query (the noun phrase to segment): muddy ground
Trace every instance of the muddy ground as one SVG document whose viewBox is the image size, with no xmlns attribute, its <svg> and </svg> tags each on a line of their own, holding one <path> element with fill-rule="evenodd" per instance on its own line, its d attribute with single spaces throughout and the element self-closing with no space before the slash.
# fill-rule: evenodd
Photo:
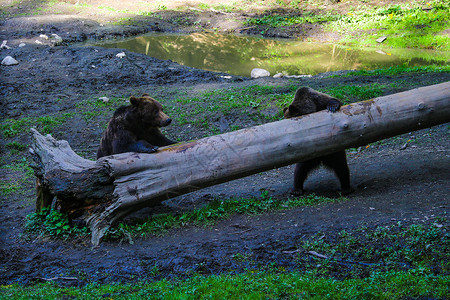
<svg viewBox="0 0 450 300">
<path fill-rule="evenodd" d="M 402 220 L 405 224 L 434 222 L 435 217 L 447 217 L 449 198 L 450 167 L 448 123 L 377 143 L 359 151 L 350 151 L 348 156 L 352 182 L 357 191 L 344 202 L 249 216 L 239 214 L 208 228 L 189 227 L 173 230 L 162 236 L 134 240 L 133 244 L 106 241 L 96 248 L 91 248 L 88 240 L 64 241 L 39 238 L 30 240 L 22 237 L 25 216 L 33 211 L 33 179 L 28 181 L 20 192 L 0 196 L 0 284 L 29 283 L 38 278 L 76 277 L 64 283 L 81 284 L 92 281 L 105 282 L 142 280 L 152 278 L 186 276 L 195 272 L 206 274 L 217 274 L 223 272 L 237 272 L 274 263 L 288 270 L 299 269 L 296 258 L 307 253 L 298 250 L 300 241 L 321 232 L 325 238 L 335 235 L 343 229 L 352 230 L 364 225 L 370 228 L 394 224 Z M 172 14 L 181 14 L 186 20 L 197 15 L 168 11 L 166 19 L 142 19 L 131 27 L 105 26 L 98 21 L 75 15 L 50 15 L 5 18 L 0 24 L 0 40 L 7 40 L 12 49 L 1 49 L 1 58 L 9 54 L 19 61 L 18 65 L 0 68 L 1 119 L 6 119 L 75 111 L 82 100 L 105 96 L 127 98 L 132 95 L 159 92 L 158 98 L 170 101 L 176 93 L 257 85 L 272 85 L 280 87 L 292 84 L 292 80 L 267 78 L 254 80 L 184 67 L 173 62 L 160 60 L 126 51 L 126 57 L 121 59 L 114 56 L 123 50 L 78 46 L 77 42 L 95 39 L 129 36 L 152 31 L 183 32 L 207 29 L 209 25 L 195 27 L 174 23 Z M 268 190 L 272 197 L 287 198 L 292 181 L 293 167 L 289 166 L 209 188 L 165 202 L 160 208 L 142 210 L 136 216 L 150 215 L 155 211 L 177 211 L 201 206 L 213 197 L 258 196 L 262 190 Z M 449 81 L 450 73 L 410 73 L 396 76 L 348 77 L 327 77 L 320 75 L 293 82 L 301 86 L 305 85 L 317 88 L 345 84 L 407 82 L 407 88 L 394 85 L 385 94 L 399 92 L 406 89 Z M 75 151 L 93 160 L 107 116 L 100 115 L 101 120 L 85 121 L 79 118 L 70 119 L 51 133 L 58 139 L 67 140 Z M 324 169 L 312 174 L 305 184 L 306 191 L 336 198 L 338 185 L 333 175 Z M 24 144 L 31 143 L 28 133 L 12 138 L 2 136 L 0 144 L 1 163 L 5 165 L 26 155 L 26 150 L 15 154 L 5 146 L 14 140 Z M 326 41 L 336 38 L 313 27 L 266 31 L 283 38 L 289 31 L 289 37 L 313 36 Z M 201 129 L 185 125 L 177 127 L 176 119 L 166 133 L 181 140 L 201 138 L 205 134 Z M 225 31 L 246 33 L 249 29 L 229 25 L 229 16 L 214 11 L 207 13 L 215 26 Z M 0 173 L 0 180 L 9 181 L 21 175 L 11 169 Z M 233 122 L 245 122 L 249 126 L 256 123 L 236 114 Z M 253 258 L 244 262 L 232 258 L 238 253 Z M 62 38 L 62 42 L 51 38 L 54 33 Z"/>
</svg>

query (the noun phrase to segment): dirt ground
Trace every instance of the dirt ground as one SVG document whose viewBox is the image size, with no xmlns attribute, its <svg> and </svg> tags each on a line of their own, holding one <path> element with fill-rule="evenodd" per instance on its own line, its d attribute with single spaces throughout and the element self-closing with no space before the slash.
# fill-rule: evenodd
<svg viewBox="0 0 450 300">
<path fill-rule="evenodd" d="M 29 240 L 22 238 L 24 217 L 33 211 L 34 182 L 30 181 L 25 188 L 25 192 L 0 197 L 0 284 L 29 283 L 37 278 L 72 277 L 77 279 L 60 282 L 79 285 L 90 282 L 138 281 L 147 279 L 183 277 L 196 272 L 204 274 L 217 274 L 221 272 L 239 272 L 249 268 L 268 265 L 274 263 L 288 270 L 297 270 L 296 256 L 303 253 L 293 254 L 302 240 L 320 232 L 325 236 L 330 236 L 342 230 L 354 230 L 364 225 L 370 228 L 398 223 L 428 223 L 439 217 L 446 217 L 448 213 L 450 172 L 449 139 L 449 125 L 445 124 L 376 143 L 365 149 L 348 153 L 352 184 L 357 190 L 343 202 L 249 216 L 237 215 L 208 228 L 188 227 L 172 230 L 166 235 L 135 240 L 133 244 L 114 242 L 105 242 L 93 249 L 87 241 L 67 241 L 43 239 Z M 76 43 L 88 40 L 130 36 L 152 31 L 187 32 L 217 27 L 226 32 L 251 33 L 251 29 L 241 28 L 231 22 L 228 14 L 213 11 L 201 14 L 166 11 L 162 19 L 144 18 L 132 26 L 119 27 L 101 24 L 96 18 L 85 15 L 70 14 L 58 15 L 46 14 L 29 17 L 5 17 L 0 23 L 0 40 L 7 40 L 12 49 L 0 49 L 1 58 L 9 54 L 19 61 L 19 65 L 0 68 L 1 119 L 5 119 L 75 110 L 75 104 L 108 91 L 109 95 L 132 95 L 155 90 L 206 90 L 249 85 L 271 85 L 280 86 L 292 84 L 285 79 L 264 78 L 256 80 L 188 68 L 169 61 L 164 61 L 126 51 L 126 59 L 114 59 L 118 49 L 105 49 L 94 47 L 80 47 Z M 258 196 L 262 190 L 268 190 L 272 197 L 287 198 L 292 181 L 293 167 L 289 166 L 209 188 L 167 201 L 155 210 L 176 211 L 200 206 L 213 197 Z M 450 73 L 412 73 L 395 76 L 349 77 L 326 78 L 322 75 L 297 80 L 299 85 L 320 88 L 341 84 L 363 84 L 369 82 L 388 84 L 393 81 L 409 82 L 411 88 L 450 81 Z M 67 140 L 75 151 L 84 153 L 89 158 L 94 158 L 102 130 L 98 123 L 90 124 L 74 119 L 52 134 L 58 139 Z M 305 185 L 306 190 L 321 195 L 336 197 L 338 184 L 333 174 L 321 169 L 310 176 Z M 270 36 L 289 37 L 312 36 L 319 40 L 329 41 L 338 37 L 322 32 L 319 27 L 270 30 Z M 202 137 L 202 132 L 185 126 L 177 129 L 175 121 L 168 133 L 184 140 Z M 172 22 L 176 13 L 187 19 L 201 18 L 214 21 L 198 27 Z M 0 143 L 1 162 L 5 164 L 25 153 L 10 155 L 5 145 L 12 140 L 2 136 Z M 11 170 L 0 173 L 0 180 L 8 180 L 16 176 Z M 252 256 L 252 261 L 239 261 L 232 258 L 237 254 Z M 25 145 L 30 143 L 30 135 L 21 135 L 16 139 Z M 35 1 L 24 1 L 21 10 L 33 9 Z M 144 209 L 134 217 L 152 214 L 155 209 Z M 386 94 L 403 91 L 394 86 Z M 62 38 L 62 42 L 51 38 L 54 33 Z M 19 47 L 19 43 L 26 43 L 26 47 Z M 39 36 L 46 34 L 49 39 Z"/>
</svg>

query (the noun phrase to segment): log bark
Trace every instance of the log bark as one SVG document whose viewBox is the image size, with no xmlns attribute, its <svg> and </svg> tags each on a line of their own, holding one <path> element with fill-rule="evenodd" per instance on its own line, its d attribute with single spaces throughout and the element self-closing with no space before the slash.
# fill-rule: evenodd
<svg viewBox="0 0 450 300">
<path fill-rule="evenodd" d="M 37 208 L 49 205 L 49 198 L 55 197 L 57 205 L 72 217 L 83 216 L 92 232 L 92 244 L 97 245 L 109 226 L 126 215 L 141 208 L 159 204 L 164 200 L 206 187 L 334 152 L 351 147 L 356 147 L 397 135 L 444 123 L 450 122 L 450 81 L 442 84 L 425 87 L 344 106 L 336 114 L 324 111 L 291 119 L 279 121 L 162 148 L 155 154 L 125 153 L 104 157 L 96 161 L 86 160 L 75 154 L 66 141 L 57 141 L 49 135 L 43 136 L 33 129 L 33 141 L 31 151 L 40 188 Z"/>
</svg>

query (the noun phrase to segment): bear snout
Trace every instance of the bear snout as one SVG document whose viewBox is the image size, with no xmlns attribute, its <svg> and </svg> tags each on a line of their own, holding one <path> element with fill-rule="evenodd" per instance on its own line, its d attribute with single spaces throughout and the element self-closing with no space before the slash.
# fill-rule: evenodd
<svg viewBox="0 0 450 300">
<path fill-rule="evenodd" d="M 173 119 L 168 118 L 166 119 L 161 121 L 161 127 L 167 126 L 171 124 L 172 120 Z"/>
</svg>

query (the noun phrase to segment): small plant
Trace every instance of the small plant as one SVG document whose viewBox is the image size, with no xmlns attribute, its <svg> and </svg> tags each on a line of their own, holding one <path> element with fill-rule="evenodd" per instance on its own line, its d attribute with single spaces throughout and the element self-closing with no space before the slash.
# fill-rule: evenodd
<svg viewBox="0 0 450 300">
<path fill-rule="evenodd" d="M 55 238 L 62 238 L 66 239 L 70 236 L 79 235 L 84 235 L 88 233 L 88 228 L 86 227 L 80 228 L 76 227 L 72 227 L 69 225 L 69 221 L 66 215 L 59 212 L 50 208 L 43 208 L 40 212 L 36 212 L 31 214 L 26 217 L 26 221 L 24 227 L 26 233 L 34 235 L 49 236 Z"/>
<path fill-rule="evenodd" d="M 235 253 L 237 254 L 232 255 L 232 259 L 238 262 L 244 262 L 249 260 L 249 258 L 253 255 L 249 254 Z"/>
</svg>

